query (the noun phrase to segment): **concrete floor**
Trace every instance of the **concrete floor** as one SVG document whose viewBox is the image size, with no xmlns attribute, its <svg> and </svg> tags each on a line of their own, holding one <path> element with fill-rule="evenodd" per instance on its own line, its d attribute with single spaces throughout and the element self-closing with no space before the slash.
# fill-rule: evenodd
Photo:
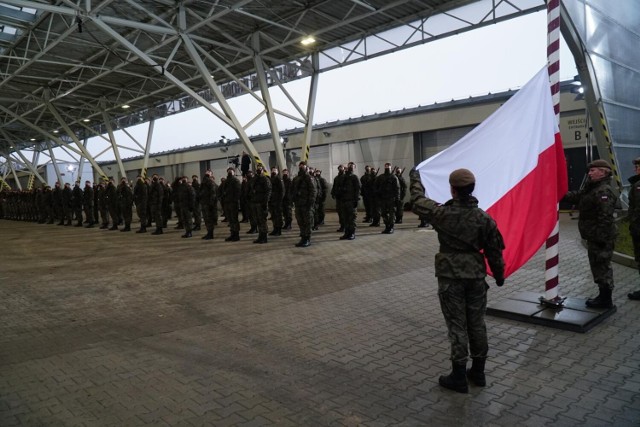
<svg viewBox="0 0 640 427">
<path fill-rule="evenodd" d="M 261 245 L 252 244 L 244 223 L 240 243 L 223 242 L 228 233 L 223 223 L 210 243 L 200 239 L 204 232 L 184 240 L 177 229 L 160 236 L 0 220 L 0 426 L 110 425 L 369 426 L 477 426 L 481 425 L 640 426 L 640 302 L 629 301 L 625 294 L 640 287 L 638 271 L 619 265 L 614 265 L 616 314 L 585 335 L 492 317 L 487 318 L 490 341 L 487 388 L 472 387 L 468 396 L 440 389 L 436 378 L 449 369 L 449 345 L 436 294 L 433 260 L 437 247 L 435 232 L 416 228 L 418 221 L 410 212 L 394 235 L 380 235 L 380 228 L 360 227 L 355 241 L 339 241 L 335 214 L 329 213 L 327 224 L 313 236 L 311 248 L 295 248 L 297 229 Z M 560 293 L 584 298 L 594 293 L 585 250 L 578 240 L 576 222 L 563 215 L 561 227 Z M 544 289 L 543 253 L 538 254 L 499 289 L 490 278 L 490 303 L 524 290 L 540 292 Z"/>
</svg>

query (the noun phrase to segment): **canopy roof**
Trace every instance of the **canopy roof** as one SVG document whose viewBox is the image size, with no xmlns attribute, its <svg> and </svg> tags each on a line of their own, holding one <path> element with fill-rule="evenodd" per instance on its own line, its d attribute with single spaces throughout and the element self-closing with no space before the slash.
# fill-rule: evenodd
<svg viewBox="0 0 640 427">
<path fill-rule="evenodd" d="M 4 0 L 0 2 L 0 153 L 7 153 L 50 141 L 65 140 L 71 130 L 79 139 L 106 134 L 105 117 L 115 130 L 200 106 L 197 96 L 213 104 L 217 99 L 202 71 L 204 66 L 223 96 L 228 98 L 252 91 L 257 85 L 256 56 L 260 57 L 267 71 L 269 85 L 278 84 L 311 75 L 311 54 L 319 52 L 318 71 L 324 71 L 463 31 L 539 10 L 545 7 L 544 0 L 499 1 L 447 0 L 309 0 L 303 1 L 267 0 L 111 0 L 74 2 L 67 0 L 48 1 Z M 194 60 L 194 52 L 187 49 L 187 38 L 202 63 Z M 311 35 L 316 42 L 306 45 L 300 42 Z"/>
</svg>

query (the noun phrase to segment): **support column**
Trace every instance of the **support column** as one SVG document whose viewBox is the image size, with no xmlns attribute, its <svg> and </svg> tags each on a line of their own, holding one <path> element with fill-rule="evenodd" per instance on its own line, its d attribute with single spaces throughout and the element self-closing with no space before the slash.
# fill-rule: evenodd
<svg viewBox="0 0 640 427">
<path fill-rule="evenodd" d="M 149 122 L 149 126 L 147 134 L 145 149 L 144 151 L 143 164 L 141 175 L 143 179 L 147 177 L 148 164 L 151 144 L 152 140 L 155 121 L 152 117 Z"/>
<path fill-rule="evenodd" d="M 54 168 L 57 177 L 57 181 L 61 183 L 63 182 L 61 173 L 58 166 L 57 161 L 53 152 L 52 145 L 50 141 L 47 141 L 47 145 L 51 162 Z"/>
<path fill-rule="evenodd" d="M 102 116 L 109 138 L 115 158 L 119 168 L 120 173 L 120 177 L 126 177 L 126 172 L 122 161 L 119 152 L 112 126 L 109 117 L 106 112 L 105 107 L 105 100 L 101 99 L 100 103 Z M 118 182 L 118 179 L 115 180 Z"/>
<path fill-rule="evenodd" d="M 255 65 L 262 97 L 265 103 L 267 118 L 270 129 L 278 167 L 281 172 L 286 167 L 286 162 L 284 156 L 282 144 L 280 142 L 280 136 L 268 85 L 264 66 L 261 55 L 254 54 L 254 65 Z M 254 52 L 259 52 L 260 50 L 259 33 L 253 33 L 252 45 L 253 43 Z M 269 174 L 268 170 L 264 170 L 265 174 Z"/>
<path fill-rule="evenodd" d="M 317 93 L 319 74 L 318 70 L 319 66 L 319 58 L 317 52 L 312 55 L 312 66 L 313 70 L 311 78 L 307 108 L 305 129 L 303 139 L 301 159 L 307 162 L 309 158 L 311 138 L 313 127 L 313 122 Z"/>
</svg>

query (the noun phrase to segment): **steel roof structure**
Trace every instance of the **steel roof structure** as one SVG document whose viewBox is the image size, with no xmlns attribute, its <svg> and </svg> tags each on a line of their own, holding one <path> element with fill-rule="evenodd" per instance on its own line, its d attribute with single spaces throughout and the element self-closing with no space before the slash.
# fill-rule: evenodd
<svg viewBox="0 0 640 427">
<path fill-rule="evenodd" d="M 0 0 L 0 155 L 37 175 L 34 166 L 41 162 L 38 155 L 43 154 L 55 165 L 54 147 L 62 147 L 69 153 L 91 162 L 95 170 L 105 177 L 95 159 L 110 149 L 121 164 L 113 131 L 142 123 L 149 122 L 149 134 L 146 142 L 136 142 L 141 153 L 148 157 L 155 119 L 201 106 L 234 129 L 256 161 L 261 162 L 245 130 L 253 121 L 267 118 L 272 135 L 278 136 L 277 116 L 281 115 L 296 119 L 311 131 L 318 73 L 543 9 L 545 0 L 136 0 Z M 299 115 L 284 114 L 271 103 L 269 88 L 276 85 L 284 91 L 283 83 L 310 76 L 309 104 L 295 107 Z M 227 101 L 231 97 L 249 93 L 263 106 L 262 112 L 249 123 L 240 123 Z M 87 145 L 87 139 L 97 135 L 108 142 L 108 147 L 100 152 Z"/>
</svg>

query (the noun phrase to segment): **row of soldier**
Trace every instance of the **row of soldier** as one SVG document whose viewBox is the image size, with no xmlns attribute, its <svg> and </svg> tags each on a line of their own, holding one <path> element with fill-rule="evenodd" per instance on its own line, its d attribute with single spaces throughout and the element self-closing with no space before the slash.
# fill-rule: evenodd
<svg viewBox="0 0 640 427">
<path fill-rule="evenodd" d="M 45 223 L 71 226 L 75 217 L 77 227 L 85 224 L 90 228 L 100 222 L 102 229 L 117 230 L 123 224 L 122 232 L 130 231 L 134 206 L 140 221 L 140 228 L 136 233 L 144 233 L 155 223 L 155 230 L 152 234 L 162 234 L 174 209 L 178 220 L 177 229 L 184 229 L 183 239 L 191 237 L 194 230 L 200 230 L 203 219 L 207 233 L 201 238 L 212 240 L 214 229 L 218 224 L 218 206 L 222 207 L 224 221 L 229 223 L 230 234 L 225 241 L 239 241 L 240 222 L 250 222 L 249 234 L 259 233 L 254 243 L 267 243 L 267 235 L 280 236 L 283 230 L 291 230 L 294 206 L 301 239 L 296 246 L 310 246 L 311 231 L 324 224 L 325 208 L 328 186 L 320 171 L 306 166 L 306 162 L 301 162 L 297 176 L 291 179 L 286 168 L 280 176 L 278 168 L 272 168 L 270 178 L 265 174 L 262 165 L 256 166 L 256 172 L 246 170 L 241 182 L 235 175 L 235 169 L 230 167 L 218 186 L 211 171 L 207 171 L 201 183 L 195 174 L 191 179 L 180 177 L 170 184 L 156 174 L 151 179 L 138 176 L 133 189 L 124 176 L 117 187 L 113 177 L 104 183 L 85 182 L 84 191 L 77 182 L 72 190 L 68 183 L 61 187 L 58 182 L 53 189 L 47 186 L 31 191 L 0 191 L 0 218 L 35 221 Z M 393 169 L 387 162 L 383 173 L 378 175 L 376 170 L 368 166 L 360 180 L 354 175 L 355 163 L 349 163 L 346 168 L 340 165 L 330 193 L 335 200 L 340 222 L 339 232 L 344 232 L 340 239 L 355 239 L 357 206 L 361 195 L 365 206 L 365 222 L 378 227 L 382 217 L 385 225 L 384 234 L 393 233 L 393 224 L 402 222 L 402 201 L 407 188 L 400 168 Z M 271 214 L 272 232 L 268 233 L 267 216 Z M 242 212 L 242 221 L 237 218 Z"/>
</svg>

